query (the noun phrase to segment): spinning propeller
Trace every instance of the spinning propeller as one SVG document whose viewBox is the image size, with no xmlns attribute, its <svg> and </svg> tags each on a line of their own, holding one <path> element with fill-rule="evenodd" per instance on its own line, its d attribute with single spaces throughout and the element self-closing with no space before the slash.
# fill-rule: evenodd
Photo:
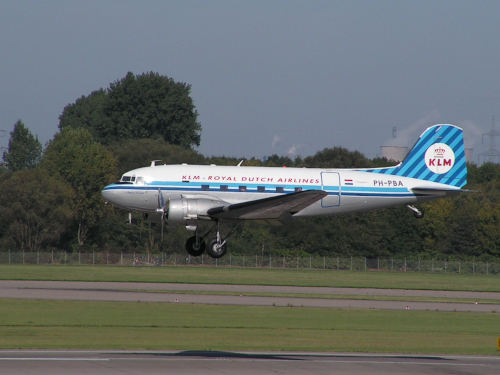
<svg viewBox="0 0 500 375">
<path fill-rule="evenodd" d="M 157 213 L 161 213 L 161 243 L 163 240 L 163 236 L 165 221 L 165 215 L 168 219 L 168 201 L 166 205 L 161 191 L 161 187 L 158 190 L 158 207 L 156 210 Z"/>
</svg>

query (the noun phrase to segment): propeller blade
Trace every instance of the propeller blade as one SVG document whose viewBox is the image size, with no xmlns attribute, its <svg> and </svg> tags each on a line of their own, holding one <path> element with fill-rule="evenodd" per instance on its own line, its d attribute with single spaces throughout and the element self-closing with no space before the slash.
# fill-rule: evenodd
<svg viewBox="0 0 500 375">
<path fill-rule="evenodd" d="M 165 202 L 162 194 L 161 192 L 161 188 L 160 191 L 160 199 L 161 197 L 160 201 L 162 209 L 164 206 L 165 208 Z"/>
<path fill-rule="evenodd" d="M 159 188 L 158 191 L 158 209 L 163 209 L 165 205 L 165 204 L 161 190 L 161 188 Z"/>
<path fill-rule="evenodd" d="M 161 239 L 160 243 L 164 242 L 163 241 L 164 225 L 165 225 L 164 220 L 164 214 L 162 214 L 161 223 Z"/>
<path fill-rule="evenodd" d="M 165 222 L 165 204 L 161 190 L 161 188 L 159 188 L 158 191 L 158 205 L 157 212 L 161 212 L 161 243 L 163 242 L 164 224 L 165 226 L 164 220 Z"/>
</svg>

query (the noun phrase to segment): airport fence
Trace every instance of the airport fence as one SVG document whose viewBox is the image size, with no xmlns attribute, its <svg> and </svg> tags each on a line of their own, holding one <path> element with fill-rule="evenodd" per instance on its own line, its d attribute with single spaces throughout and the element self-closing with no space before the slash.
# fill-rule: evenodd
<svg viewBox="0 0 500 375">
<path fill-rule="evenodd" d="M 361 257 L 318 257 L 312 256 L 306 257 L 292 256 L 254 255 L 235 255 L 229 254 L 219 259 L 214 259 L 204 254 L 199 257 L 192 257 L 185 253 L 180 254 L 162 253 L 157 254 L 97 252 L 68 252 L 60 251 L 44 252 L 0 251 L 0 264 L 70 265 L 98 265 L 121 266 L 192 266 L 285 269 L 312 269 L 377 272 L 431 272 L 461 274 L 488 274 L 496 275 L 500 274 L 500 262 L 496 262 L 429 260 L 398 258 L 380 258 L 372 259 Z"/>
</svg>

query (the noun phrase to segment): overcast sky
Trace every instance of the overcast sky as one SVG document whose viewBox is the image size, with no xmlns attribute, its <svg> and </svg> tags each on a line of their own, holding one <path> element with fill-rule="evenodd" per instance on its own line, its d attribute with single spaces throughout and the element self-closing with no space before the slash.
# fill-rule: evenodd
<svg viewBox="0 0 500 375">
<path fill-rule="evenodd" d="M 192 95 L 203 131 L 199 151 L 206 155 L 257 157 L 273 154 L 308 156 L 326 147 L 341 146 L 374 157 L 381 154 L 380 146 L 391 143 L 393 126 L 398 128 L 397 145 L 411 146 L 426 127 L 438 123 L 452 123 L 465 128 L 467 147 L 474 147 L 474 158 L 488 147 L 481 144 L 481 134 L 490 131 L 492 116 L 496 114 L 500 131 L 500 1 L 375 1 L 270 1 L 68 1 L 45 1 L 0 0 L 0 128 L 8 133 L 0 141 L 0 147 L 5 147 L 14 124 L 19 118 L 44 144 L 57 132 L 58 118 L 66 104 L 124 77 L 128 71 L 138 74 L 152 71 L 192 85 Z"/>
</svg>

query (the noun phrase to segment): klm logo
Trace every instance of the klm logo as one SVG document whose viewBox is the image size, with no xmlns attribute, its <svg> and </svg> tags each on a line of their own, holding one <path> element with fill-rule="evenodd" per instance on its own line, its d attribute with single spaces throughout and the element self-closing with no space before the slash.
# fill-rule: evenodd
<svg viewBox="0 0 500 375">
<path fill-rule="evenodd" d="M 454 165 L 455 161 L 455 155 L 452 149 L 448 145 L 441 143 L 437 143 L 430 146 L 427 150 L 425 154 L 425 161 L 428 169 L 437 174 L 442 174 L 446 173 L 452 169 Z"/>
<path fill-rule="evenodd" d="M 441 167 L 452 166 L 452 159 L 442 159 L 432 158 L 434 159 L 429 159 L 428 164 L 428 166 L 434 166 Z"/>
</svg>

